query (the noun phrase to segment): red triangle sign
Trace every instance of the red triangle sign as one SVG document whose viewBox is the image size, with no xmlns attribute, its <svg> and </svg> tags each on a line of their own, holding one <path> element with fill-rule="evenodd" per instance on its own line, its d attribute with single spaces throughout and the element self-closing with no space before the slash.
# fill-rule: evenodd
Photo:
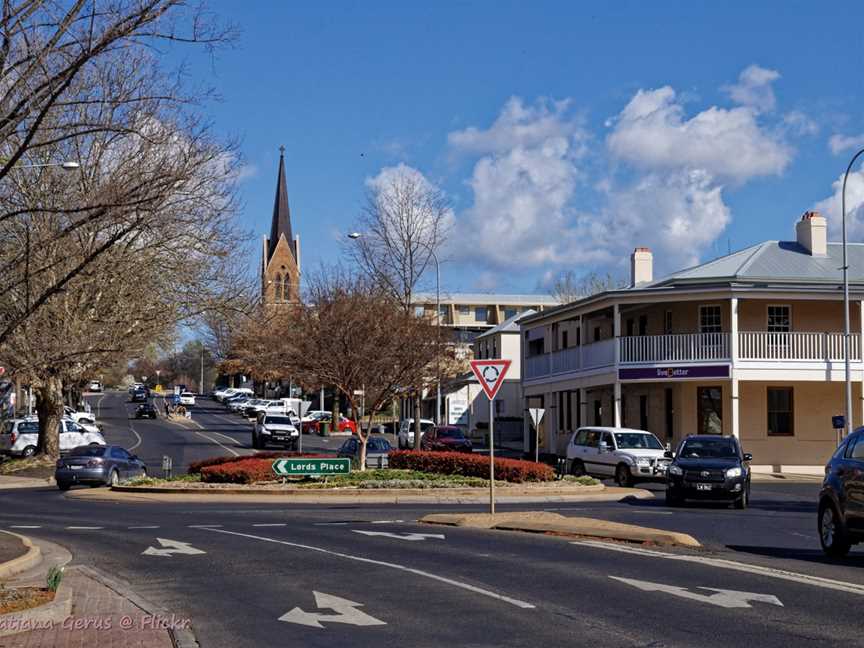
<svg viewBox="0 0 864 648">
<path fill-rule="evenodd" d="M 487 396 L 490 400 L 494 399 L 499 389 L 503 383 L 506 374 L 511 364 L 511 360 L 473 360 L 470 364 L 473 372 Z"/>
</svg>

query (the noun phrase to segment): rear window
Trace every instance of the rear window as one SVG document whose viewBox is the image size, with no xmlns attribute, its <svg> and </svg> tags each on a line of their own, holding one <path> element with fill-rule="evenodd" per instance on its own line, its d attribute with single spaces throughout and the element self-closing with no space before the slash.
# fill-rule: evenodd
<svg viewBox="0 0 864 648">
<path fill-rule="evenodd" d="M 18 423 L 17 434 L 38 433 L 39 431 L 39 425 L 37 421 L 27 421 Z"/>
<path fill-rule="evenodd" d="M 438 428 L 437 432 L 438 438 L 464 438 L 464 434 L 462 430 L 458 428 Z"/>
<path fill-rule="evenodd" d="M 97 447 L 95 446 L 83 446 L 74 448 L 70 451 L 69 455 L 74 456 L 101 457 L 106 453 L 106 448 L 102 446 Z"/>
<path fill-rule="evenodd" d="M 378 438 L 371 438 L 368 443 L 367 451 L 372 452 L 388 452 L 391 448 L 390 443 L 386 439 Z"/>
</svg>

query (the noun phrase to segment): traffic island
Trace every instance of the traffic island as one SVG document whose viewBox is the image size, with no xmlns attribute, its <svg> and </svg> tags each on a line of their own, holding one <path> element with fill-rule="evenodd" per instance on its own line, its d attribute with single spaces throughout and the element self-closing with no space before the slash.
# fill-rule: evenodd
<svg viewBox="0 0 864 648">
<path fill-rule="evenodd" d="M 569 517 L 549 512 L 531 512 L 497 513 L 495 514 L 430 514 L 419 519 L 422 523 L 464 527 L 479 529 L 517 531 L 573 537 L 611 540 L 643 544 L 699 548 L 703 546 L 696 539 L 687 534 L 639 526 L 581 517 Z"/>
</svg>

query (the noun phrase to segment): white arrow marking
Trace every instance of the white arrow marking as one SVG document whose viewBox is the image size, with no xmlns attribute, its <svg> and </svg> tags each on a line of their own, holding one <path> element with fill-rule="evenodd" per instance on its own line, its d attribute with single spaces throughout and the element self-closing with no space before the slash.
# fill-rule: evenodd
<svg viewBox="0 0 864 648">
<path fill-rule="evenodd" d="M 358 609 L 362 604 L 324 593 L 313 591 L 317 608 L 333 610 L 337 614 L 319 614 L 304 611 L 300 608 L 296 607 L 280 617 L 279 621 L 294 623 L 311 627 L 324 628 L 321 622 L 339 623 L 360 626 L 386 625 L 386 622 L 377 619 Z"/>
<path fill-rule="evenodd" d="M 369 536 L 377 536 L 386 537 L 408 541 L 423 541 L 427 539 L 437 539 L 444 540 L 445 536 L 441 534 L 413 533 L 403 533 L 381 532 L 361 530 L 352 530 L 357 533 Z"/>
<path fill-rule="evenodd" d="M 164 548 L 161 549 L 150 546 L 141 555 L 168 556 L 173 554 L 194 555 L 205 554 L 206 552 L 193 547 L 188 543 L 169 539 L 157 538 L 157 542 Z"/>
<path fill-rule="evenodd" d="M 659 591 L 683 598 L 714 605 L 725 608 L 751 608 L 750 602 L 759 602 L 783 607 L 782 602 L 774 595 L 754 593 L 706 587 L 697 588 L 708 591 L 714 594 L 702 594 L 690 591 L 686 588 L 644 581 L 609 576 L 614 580 L 622 582 L 644 591 Z"/>
</svg>

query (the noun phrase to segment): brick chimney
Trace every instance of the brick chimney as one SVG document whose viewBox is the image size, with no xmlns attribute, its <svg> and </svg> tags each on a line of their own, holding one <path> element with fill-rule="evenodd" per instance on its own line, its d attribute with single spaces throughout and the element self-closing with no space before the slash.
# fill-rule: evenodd
<svg viewBox="0 0 864 648">
<path fill-rule="evenodd" d="M 636 247 L 631 256 L 631 286 L 636 286 L 640 284 L 651 282 L 653 279 L 653 255 L 650 249 L 646 247 Z"/>
<path fill-rule="evenodd" d="M 826 220 L 819 212 L 813 211 L 808 211 L 803 214 L 800 221 L 796 225 L 796 234 L 797 242 L 809 252 L 813 256 L 819 256 L 823 257 L 827 255 L 827 224 Z"/>
</svg>

